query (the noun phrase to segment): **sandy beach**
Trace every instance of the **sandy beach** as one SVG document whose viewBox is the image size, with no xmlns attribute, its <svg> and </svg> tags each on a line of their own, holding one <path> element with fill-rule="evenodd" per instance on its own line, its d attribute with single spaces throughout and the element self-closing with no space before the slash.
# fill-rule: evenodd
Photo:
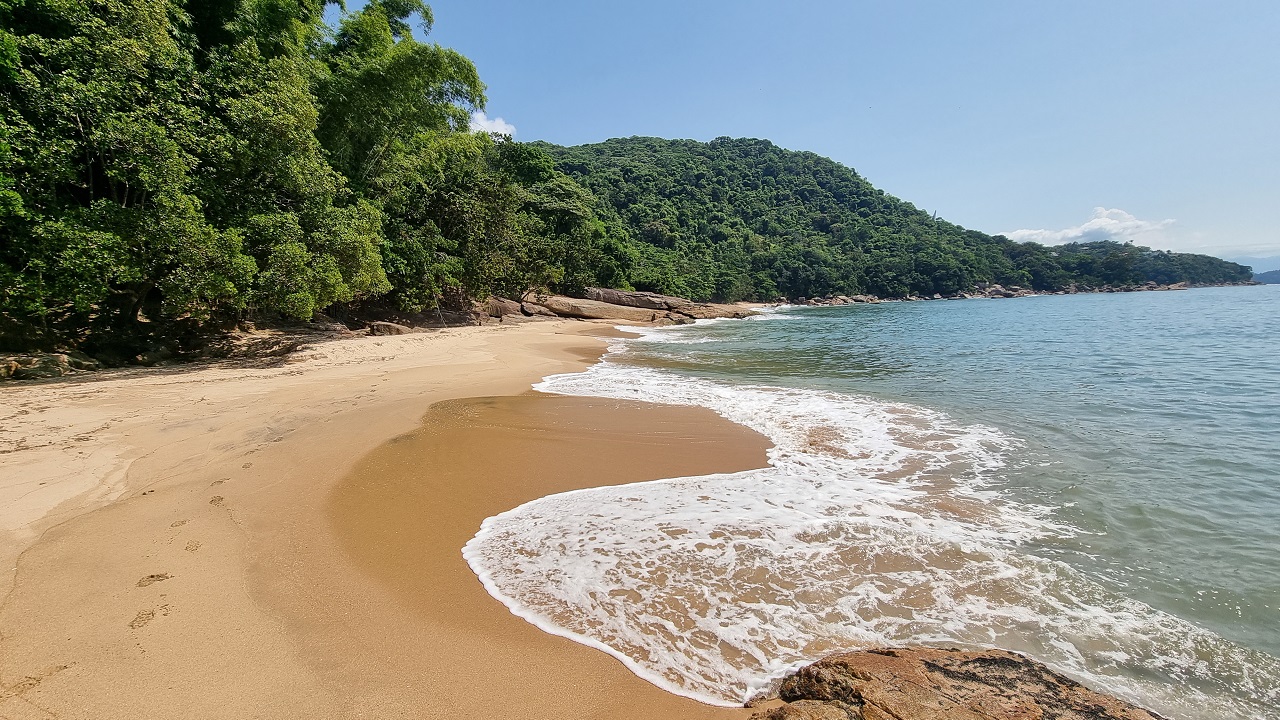
<svg viewBox="0 0 1280 720">
<path fill-rule="evenodd" d="M 0 717 L 7 718 L 481 718 L 746 717 L 750 711 L 707 707 L 653 688 L 603 653 L 539 632 L 487 596 L 459 551 L 485 517 L 543 495 L 573 488 L 754 467 L 763 464 L 767 440 L 706 410 L 538 395 L 529 385 L 545 375 L 584 368 L 602 353 L 609 324 L 551 321 L 385 337 L 362 337 L 318 343 L 280 361 L 112 371 L 62 381 L 0 386 L 0 593 Z"/>
</svg>

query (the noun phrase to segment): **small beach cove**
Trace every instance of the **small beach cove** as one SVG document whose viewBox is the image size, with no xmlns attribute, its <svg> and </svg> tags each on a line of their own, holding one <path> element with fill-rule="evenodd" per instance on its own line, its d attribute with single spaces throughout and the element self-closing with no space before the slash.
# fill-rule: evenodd
<svg viewBox="0 0 1280 720">
<path fill-rule="evenodd" d="M 94 489 L 48 507 L 35 523 L 11 512 L 7 551 L 21 555 L 3 611 L 3 710 L 13 717 L 38 717 L 49 708 L 123 718 L 160 707 L 196 707 L 202 717 L 386 716 L 749 717 L 738 704 L 803 660 L 889 642 L 1014 648 L 1134 701 L 1146 695 L 1105 666 L 1076 667 L 1053 655 L 1064 639 L 1092 657 L 1114 658 L 1112 641 L 1092 631 L 1094 621 L 1160 644 L 1155 656 L 1198 687 L 1256 671 L 1258 698 L 1269 693 L 1269 656 L 1239 651 L 1189 624 L 1128 601 L 1022 553 L 1058 536 L 1037 510 L 990 486 L 1021 440 L 921 406 L 816 388 L 707 383 L 696 376 L 709 360 L 732 375 L 734 345 L 781 332 L 816 332 L 786 314 L 641 332 L 639 346 L 606 323 L 555 321 L 319 344 L 287 362 L 252 368 L 217 365 L 22 386 L 6 398 L 19 430 L 4 458 L 8 491 L 95 481 Z M 1197 675 L 1180 667 L 1184 630 L 1223 675 Z M 82 453 L 125 459 L 94 473 L 61 469 Z M 990 612 L 959 626 L 938 597 Z M 1055 572 L 1044 606 L 1027 604 L 1027 589 Z M 1062 625 L 1080 590 L 1107 594 Z M 653 645 L 616 628 L 650 629 L 667 624 Z M 570 601 L 576 588 L 602 601 L 579 612 Z M 870 358 L 883 366 L 859 382 L 896 372 L 893 358 Z M 757 357 L 776 371 L 787 355 L 770 349 Z M 197 675 L 238 691 L 234 697 L 210 692 Z M 989 306 L 1035 313 L 1031 300 Z M 1175 635 L 1143 625 L 1150 620 L 1174 625 Z M 607 337 L 619 351 L 599 363 Z M 591 565 L 616 569 L 596 579 Z M 944 312 L 974 313 L 983 303 Z M 40 510 L 29 500 L 13 510 Z"/>
</svg>

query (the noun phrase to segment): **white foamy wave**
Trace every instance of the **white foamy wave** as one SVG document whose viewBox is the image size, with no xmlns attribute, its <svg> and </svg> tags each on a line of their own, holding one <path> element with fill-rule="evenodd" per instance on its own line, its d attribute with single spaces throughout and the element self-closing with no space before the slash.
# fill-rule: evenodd
<svg viewBox="0 0 1280 720">
<path fill-rule="evenodd" d="M 489 592 L 520 616 L 544 629 L 604 650 L 650 681 L 679 694 L 722 705 L 740 704 L 794 667 L 832 652 L 884 644 L 924 643 L 996 646 L 1022 651 L 1074 675 L 1165 712 L 1191 717 L 1223 675 L 1255 683 L 1256 697 L 1276 699 L 1280 669 L 1265 668 L 1266 656 L 1250 654 L 1176 618 L 1104 591 L 1066 566 L 1021 553 L 1018 544 L 1047 533 L 1069 531 L 1047 520 L 1045 510 L 1012 502 L 993 489 L 992 481 L 1017 443 L 992 428 L 960 424 L 943 414 L 917 407 L 841 394 L 761 386 L 733 386 L 605 362 L 583 373 L 550 377 L 536 388 L 548 392 L 703 406 L 766 435 L 774 442 L 767 469 L 584 490 L 545 497 L 489 519 L 463 552 Z M 1153 680 L 1176 677 L 1176 687 Z"/>
</svg>

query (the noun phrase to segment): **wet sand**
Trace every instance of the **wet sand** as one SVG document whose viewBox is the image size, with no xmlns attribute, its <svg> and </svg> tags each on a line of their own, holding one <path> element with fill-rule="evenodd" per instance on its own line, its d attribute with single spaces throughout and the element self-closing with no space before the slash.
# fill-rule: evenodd
<svg viewBox="0 0 1280 720">
<path fill-rule="evenodd" d="M 513 617 L 504 606 L 486 594 L 459 552 L 487 517 L 548 494 L 579 488 L 762 467 L 769 442 L 757 433 L 724 421 L 709 410 L 529 393 L 521 396 L 478 398 L 433 405 L 419 431 L 397 439 L 368 455 L 331 495 L 327 511 L 339 539 L 360 567 L 391 592 L 428 632 L 400 645 L 406 659 L 422 658 L 416 667 L 444 687 L 461 685 L 470 689 L 449 703 L 457 717 L 509 717 L 513 707 L 533 705 L 532 717 L 635 717 L 734 718 L 750 714 L 742 710 L 711 708 L 655 690 L 614 661 L 599 662 L 602 653 L 541 631 Z M 460 669 L 446 648 L 465 648 L 466 663 Z"/>
<path fill-rule="evenodd" d="M 592 400 L 525 397 L 531 383 L 548 374 L 581 370 L 603 351 L 606 324 L 548 322 L 323 343 L 279 363 L 203 366 L 103 373 L 86 379 L 0 387 L 0 622 L 0 718 L 141 718 L 746 717 L 747 711 L 710 708 L 666 693 L 636 678 L 605 654 L 541 633 L 492 600 L 464 564 L 459 550 L 485 517 L 532 498 L 573 487 L 747 467 L 763 461 L 764 440 L 701 410 L 659 407 L 586 407 Z"/>
</svg>

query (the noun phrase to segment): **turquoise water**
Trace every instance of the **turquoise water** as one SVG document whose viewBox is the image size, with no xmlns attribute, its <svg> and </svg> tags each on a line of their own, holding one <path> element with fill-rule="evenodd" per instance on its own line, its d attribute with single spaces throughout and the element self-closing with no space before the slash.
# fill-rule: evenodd
<svg viewBox="0 0 1280 720">
<path fill-rule="evenodd" d="M 887 304 L 791 310 L 799 323 L 720 323 L 689 334 L 694 344 L 674 342 L 648 346 L 637 360 L 656 359 L 672 370 L 734 381 L 765 382 L 858 393 L 940 409 L 962 419 L 992 425 L 1028 443 L 1001 480 L 1017 497 L 1056 508 L 1057 518 L 1082 532 L 1071 537 L 1043 541 L 1036 550 L 1061 558 L 1145 602 L 1201 624 L 1234 641 L 1280 656 L 1280 327 L 1280 286 L 1170 292 L 1036 297 L 1015 302 L 985 301 Z"/>
<path fill-rule="evenodd" d="M 540 626 L 614 653 L 640 675 L 677 692 L 712 702 L 738 703 L 789 669 L 826 652 L 883 643 L 990 644 L 1026 652 L 1067 673 L 1177 718 L 1280 718 L 1280 405 L 1280 286 L 783 309 L 765 317 L 646 332 L 587 373 L 549 378 L 540 390 L 702 405 L 765 433 L 778 444 L 767 470 L 549 497 L 490 520 L 466 552 L 491 593 Z"/>
</svg>

